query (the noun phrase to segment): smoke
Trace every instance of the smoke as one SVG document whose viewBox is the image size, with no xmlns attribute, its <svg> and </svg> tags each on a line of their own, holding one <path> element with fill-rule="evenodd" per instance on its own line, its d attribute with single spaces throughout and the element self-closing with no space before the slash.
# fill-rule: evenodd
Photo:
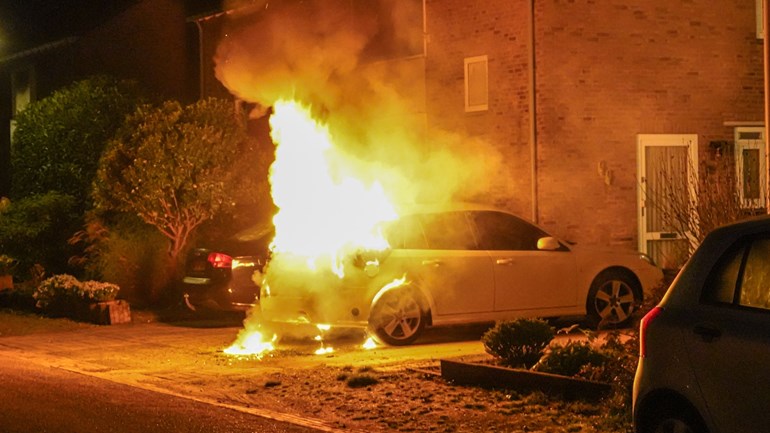
<svg viewBox="0 0 770 433">
<path fill-rule="evenodd" d="M 379 181 L 396 202 L 470 200 L 483 196 L 488 188 L 483 180 L 500 165 L 499 155 L 486 143 L 444 131 L 429 130 L 426 124 L 422 8 L 422 0 L 321 0 L 247 1 L 242 0 L 226 5 L 238 9 L 231 15 L 215 57 L 216 77 L 237 97 L 258 105 L 253 116 L 260 116 L 279 99 L 296 100 L 310 106 L 315 117 L 327 124 L 336 146 L 340 148 L 338 167 L 365 182 Z"/>
</svg>

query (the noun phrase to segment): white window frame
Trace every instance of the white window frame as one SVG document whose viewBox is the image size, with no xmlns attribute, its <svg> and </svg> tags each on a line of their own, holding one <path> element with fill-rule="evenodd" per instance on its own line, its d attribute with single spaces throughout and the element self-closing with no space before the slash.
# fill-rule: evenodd
<svg viewBox="0 0 770 433">
<path fill-rule="evenodd" d="M 765 127 L 736 127 L 734 131 L 734 154 L 737 189 L 742 207 L 749 209 L 757 209 L 765 207 L 765 198 L 767 197 L 766 186 L 767 179 L 766 174 L 765 143 L 766 137 Z M 760 194 L 758 199 L 748 199 L 744 197 L 743 182 L 743 151 L 747 149 L 757 149 L 759 153 L 759 182 Z M 741 134 L 746 132 L 751 133 L 759 133 L 759 139 L 742 139 Z"/>
<path fill-rule="evenodd" d="M 464 59 L 464 88 L 465 94 L 464 103 L 466 112 L 471 112 L 484 111 L 488 110 L 489 92 L 488 67 L 488 55 L 469 57 Z M 471 68 L 475 69 L 481 65 L 481 70 L 475 72 L 480 73 L 478 77 L 481 80 L 479 88 L 471 83 Z M 475 91 L 481 92 L 478 94 L 470 94 Z M 483 101 L 478 103 L 477 98 Z"/>
</svg>

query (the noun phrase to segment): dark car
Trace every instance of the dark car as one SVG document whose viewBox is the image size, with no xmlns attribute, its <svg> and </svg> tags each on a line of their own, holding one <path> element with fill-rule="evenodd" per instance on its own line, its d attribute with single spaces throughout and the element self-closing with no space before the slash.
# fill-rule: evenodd
<svg viewBox="0 0 770 433">
<path fill-rule="evenodd" d="M 635 430 L 640 433 L 655 432 L 734 433 L 770 431 L 770 292 L 770 217 L 765 216 L 718 228 L 710 233 L 698 248 L 670 286 L 662 301 L 643 318 L 640 331 L 640 355 L 633 390 L 633 411 Z"/>
<path fill-rule="evenodd" d="M 273 238 L 274 230 L 272 226 L 258 225 L 241 231 L 215 248 L 196 248 L 191 251 L 186 259 L 184 276 L 182 280 L 182 289 L 185 302 L 192 310 L 209 310 L 244 311 L 259 303 L 261 273 L 269 255 L 269 245 Z"/>
</svg>

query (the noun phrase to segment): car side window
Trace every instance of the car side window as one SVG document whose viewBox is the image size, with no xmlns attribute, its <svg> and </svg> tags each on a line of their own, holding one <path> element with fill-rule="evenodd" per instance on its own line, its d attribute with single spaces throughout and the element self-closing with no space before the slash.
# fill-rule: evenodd
<svg viewBox="0 0 770 433">
<path fill-rule="evenodd" d="M 760 239 L 752 243 L 746 259 L 740 286 L 740 294 L 737 301 L 740 305 L 757 308 L 770 309 L 770 262 L 770 239 Z"/>
<path fill-rule="evenodd" d="M 419 217 L 416 215 L 408 215 L 387 226 L 385 230 L 386 238 L 391 248 L 412 249 L 427 249 L 428 245 L 422 227 Z"/>
<path fill-rule="evenodd" d="M 549 235 L 533 225 L 512 215 L 494 211 L 481 211 L 473 213 L 473 218 L 478 234 L 480 248 L 488 250 L 537 250 L 537 240 Z"/>
<path fill-rule="evenodd" d="M 733 304 L 740 269 L 746 249 L 745 244 L 740 244 L 732 247 L 720 258 L 707 279 L 702 296 L 702 302 L 710 303 Z"/>
<path fill-rule="evenodd" d="M 428 242 L 429 248 L 433 249 L 450 250 L 472 250 L 477 249 L 476 242 L 467 219 L 465 212 L 448 212 L 444 213 L 439 213 L 422 215 L 421 220 L 424 232 Z"/>
<path fill-rule="evenodd" d="M 770 257 L 770 239 L 762 238 L 758 239 L 747 239 L 740 242 L 726 251 L 716 264 L 709 276 L 702 295 L 702 300 L 708 303 L 731 304 L 754 308 L 770 309 L 770 267 L 767 262 Z"/>
</svg>

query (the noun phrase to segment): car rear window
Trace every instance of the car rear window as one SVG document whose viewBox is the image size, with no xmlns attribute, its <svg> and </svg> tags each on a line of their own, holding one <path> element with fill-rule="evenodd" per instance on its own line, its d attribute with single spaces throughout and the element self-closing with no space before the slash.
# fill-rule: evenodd
<svg viewBox="0 0 770 433">
<path fill-rule="evenodd" d="M 473 213 L 473 219 L 477 229 L 480 247 L 487 250 L 537 250 L 537 241 L 542 237 L 548 236 L 545 232 L 533 225 L 512 215 L 494 211 L 480 211 Z"/>
<path fill-rule="evenodd" d="M 477 249 L 476 242 L 466 216 L 465 212 L 448 212 L 444 213 L 426 214 L 420 217 L 429 249 L 450 250 L 473 250 Z"/>
<path fill-rule="evenodd" d="M 727 250 L 717 262 L 708 277 L 702 295 L 702 301 L 707 303 L 730 304 L 763 309 L 770 309 L 770 238 L 758 238 L 756 239 L 743 239 Z"/>
</svg>

